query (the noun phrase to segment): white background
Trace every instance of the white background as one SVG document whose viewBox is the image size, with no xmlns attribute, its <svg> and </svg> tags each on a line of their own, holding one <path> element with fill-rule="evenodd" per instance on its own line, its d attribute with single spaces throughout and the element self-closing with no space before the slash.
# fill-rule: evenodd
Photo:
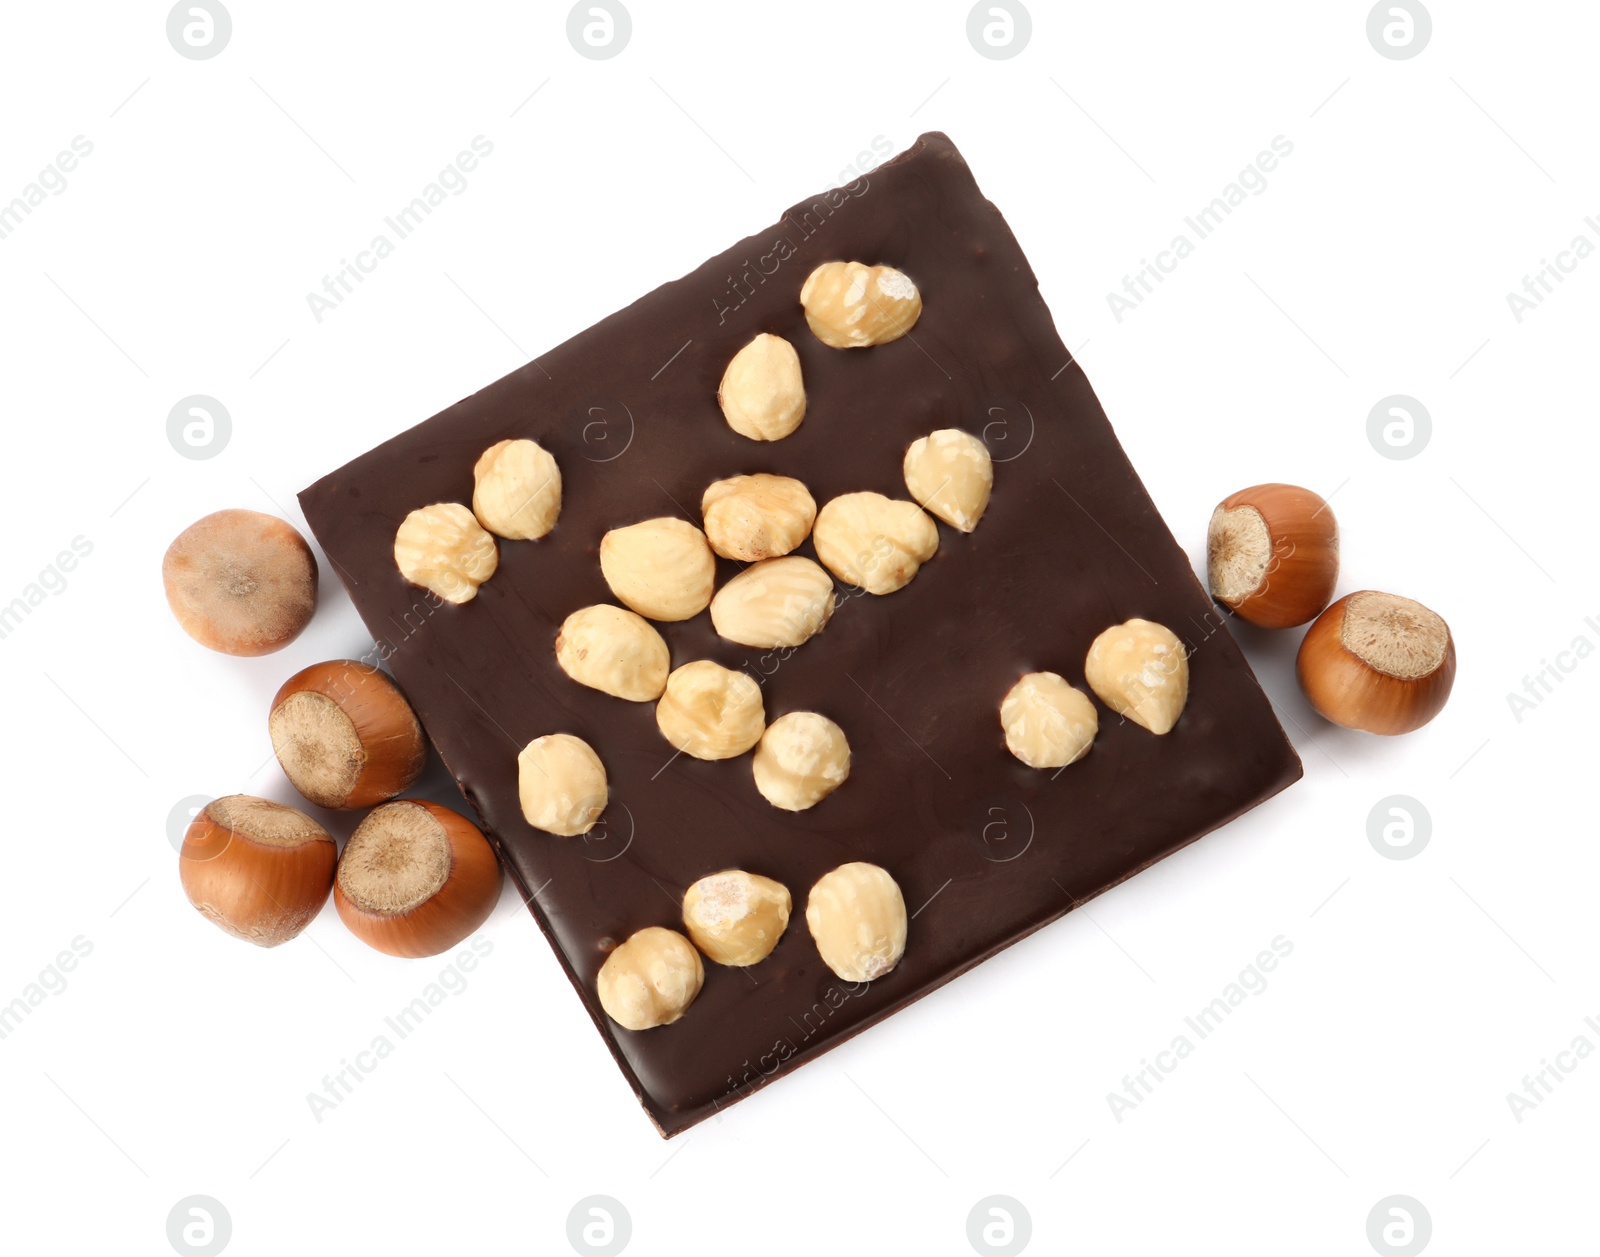
<svg viewBox="0 0 1600 1257">
<path fill-rule="evenodd" d="M 1580 635 L 1600 645 L 1592 504 L 1599 259 L 1587 260 L 1519 324 L 1505 297 L 1600 215 L 1594 5 L 1434 3 L 1432 43 L 1411 61 L 1382 58 L 1366 40 L 1364 2 L 1034 6 L 1032 42 L 1012 60 L 978 56 L 960 3 L 632 6 L 632 42 L 606 62 L 573 51 L 563 4 L 349 5 L 234 0 L 232 42 L 214 60 L 185 60 L 167 43 L 163 4 L 8 5 L 0 38 L 0 203 L 19 193 L 79 134 L 94 152 L 0 244 L 0 395 L 7 481 L 0 603 L 20 595 L 76 536 L 94 549 L 0 645 L 9 790 L 0 1003 L 21 995 L 79 935 L 93 950 L 0 1044 L 6 1251 L 168 1253 L 168 1210 L 198 1192 L 232 1216 L 231 1253 L 565 1252 L 568 1210 L 596 1192 L 620 1200 L 633 1220 L 629 1252 L 968 1253 L 967 1213 L 992 1193 L 1021 1202 L 1039 1252 L 1368 1253 L 1367 1213 L 1391 1193 L 1423 1202 L 1438 1253 L 1545 1252 L 1589 1242 L 1600 1059 L 1585 1059 L 1519 1123 L 1505 1097 L 1580 1034 L 1600 1048 L 1600 963 L 1594 950 L 1593 700 L 1600 662 L 1586 659 L 1519 722 L 1505 697 Z M 319 1123 L 305 1099 L 452 962 L 389 960 L 352 939 L 329 906 L 299 941 L 262 952 L 223 936 L 184 902 L 166 825 L 181 798 L 245 791 L 297 802 L 269 756 L 265 705 L 288 672 L 371 644 L 329 571 L 315 624 L 285 653 L 249 661 L 208 654 L 177 630 L 160 594 L 160 553 L 187 522 L 229 505 L 298 515 L 293 494 L 323 473 L 525 361 L 832 183 L 880 136 L 897 152 L 930 128 L 948 131 L 1028 252 L 1050 305 L 1167 521 L 1198 563 L 1211 506 L 1241 485 L 1285 479 L 1331 494 L 1344 534 L 1342 593 L 1371 586 L 1420 598 L 1451 621 L 1461 662 L 1453 701 L 1425 731 L 1393 741 L 1333 729 L 1310 714 L 1292 683 L 1297 631 L 1244 642 L 1307 765 L 1304 783 L 716 1120 L 663 1144 L 639 1109 L 512 889 L 481 934 L 494 948 L 443 1006 Z M 495 148 L 455 196 L 320 325 L 305 298 L 479 134 Z M 1280 134 L 1295 146 L 1270 179 L 1135 312 L 1116 321 L 1105 297 Z M 1106 1099 L 1279 934 L 1294 951 L 1239 1010 L 1119 1123 Z M 226 404 L 234 435 L 218 457 L 189 461 L 167 444 L 168 409 L 196 392 Z M 1381 458 L 1365 435 L 1373 403 L 1403 392 L 1432 412 L 1432 442 L 1414 459 Z M 1423 803 L 1433 838 L 1415 859 L 1385 859 L 1368 843 L 1368 812 L 1392 793 Z"/>
</svg>

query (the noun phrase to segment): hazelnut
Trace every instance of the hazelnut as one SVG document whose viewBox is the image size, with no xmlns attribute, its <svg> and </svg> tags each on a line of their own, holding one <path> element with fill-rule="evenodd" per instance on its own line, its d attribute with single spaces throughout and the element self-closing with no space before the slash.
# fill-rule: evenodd
<svg viewBox="0 0 1600 1257">
<path fill-rule="evenodd" d="M 750 676 L 702 659 L 682 665 L 671 673 L 655 710 L 658 727 L 669 742 L 683 752 L 701 760 L 720 760 L 740 755 L 756 744 L 765 728 L 764 709 L 760 686 Z"/>
<path fill-rule="evenodd" d="M 518 755 L 519 796 L 524 818 L 534 827 L 559 836 L 578 836 L 591 830 L 609 802 L 607 775 L 601 760 L 588 743 L 572 734 L 558 733 L 535 738 Z"/>
<path fill-rule="evenodd" d="M 938 530 L 930 517 L 916 503 L 891 499 L 874 492 L 857 492 L 836 497 L 824 505 L 818 514 L 813 531 L 813 541 L 819 560 L 843 582 L 875 594 L 889 594 L 907 585 L 916 574 L 921 564 L 933 556 L 938 546 Z"/>
<path fill-rule="evenodd" d="M 850 749 L 845 734 L 835 722 L 815 712 L 789 712 L 772 723 L 763 734 L 751 763 L 758 791 L 776 808 L 796 812 L 810 808 L 844 783 L 850 772 Z"/>
<path fill-rule="evenodd" d="M 1000 717 L 1009 751 L 1022 762 L 1034 768 L 1059 768 L 1075 762 L 1088 753 L 1098 730 L 1098 717 L 1092 701 L 1058 674 L 1046 671 L 1026 674 L 1007 692 L 1000 706 Z"/>
<path fill-rule="evenodd" d="M 1093 642 L 1087 656 L 1084 674 L 1089 685 L 1108 707 L 1155 734 L 1165 734 L 1174 727 L 1186 703 L 1189 677 L 1187 653 L 1181 642 L 1166 626 L 1136 617 L 1104 631 Z"/>
<path fill-rule="evenodd" d="M 400 573 L 411 583 L 426 588 L 443 600 L 457 605 L 475 598 L 479 585 L 488 580 L 498 567 L 498 550 L 494 537 L 482 528 L 468 508 L 456 503 L 437 503 L 410 512 L 397 531 L 394 544 L 394 557 Z"/>
<path fill-rule="evenodd" d="M 914 441 L 907 450 L 903 463 L 904 478 L 911 496 L 932 514 L 963 532 L 972 533 L 988 505 L 993 484 L 992 460 L 985 444 L 977 437 L 957 429 L 942 429 Z"/>
<path fill-rule="evenodd" d="M 704 534 L 692 524 L 677 518 L 661 517 L 606 532 L 599 547 L 601 570 L 614 595 L 624 604 L 640 614 L 659 621 L 687 620 L 705 609 L 711 599 L 715 575 L 715 559 Z"/>
<path fill-rule="evenodd" d="M 906 334 L 916 323 L 923 307 L 920 293 L 911 278 L 889 266 L 838 261 L 821 264 L 807 277 L 799 297 L 811 330 L 824 344 L 841 349 L 888 343 Z"/>
<path fill-rule="evenodd" d="M 834 611 L 835 595 L 833 580 L 823 568 L 808 558 L 794 555 L 757 562 L 724 585 L 711 602 L 710 612 L 713 625 L 720 636 L 743 645 L 765 648 L 798 646 L 823 629 Z"/>
<path fill-rule="evenodd" d="M 392 956 L 408 958 L 434 956 L 461 943 L 486 921 L 499 899 L 503 876 L 495 851 L 479 829 L 462 815 L 431 801 L 411 799 L 387 803 L 371 811 L 352 834 L 340 857 L 334 888 L 335 907 L 348 929 L 371 947 Z"/>
<path fill-rule="evenodd" d="M 238 656 L 259 656 L 278 650 L 294 639 L 311 619 L 316 603 L 317 567 L 310 548 L 297 530 L 281 519 L 255 511 L 232 508 L 206 516 L 183 531 L 169 546 L 162 561 L 163 584 L 170 608 L 184 631 L 199 643 L 215 651 Z"/>
<path fill-rule="evenodd" d="M 297 936 L 318 914 L 330 894 L 338 854 L 333 838 L 315 820 L 291 807 L 253 796 L 231 795 L 210 802 L 195 817 L 184 836 L 180 856 L 180 876 L 187 898 L 204 917 L 230 934 L 263 947 L 274 947 Z"/>
<path fill-rule="evenodd" d="M 763 332 L 738 351 L 728 364 L 719 387 L 718 400 L 728 425 L 742 436 L 759 441 L 774 441 L 788 436 L 799 426 L 807 410 L 799 356 L 787 339 Z"/>
<path fill-rule="evenodd" d="M 1335 588 L 1339 566 L 1339 541 L 1336 520 L 1326 501 L 1310 490 L 1287 484 L 1265 484 L 1235 492 L 1216 507 L 1208 528 L 1207 563 L 1210 594 L 1248 622 L 1266 628 L 1286 628 L 1309 622 L 1327 606 Z"/>
<path fill-rule="evenodd" d="M 791 911 L 791 895 L 785 886 L 776 881 L 735 868 L 703 877 L 689 887 L 683 898 L 683 918 L 690 938 L 709 959 L 723 965 L 743 967 L 755 964 L 769 956 L 787 927 Z"/>
<path fill-rule="evenodd" d="M 640 1031 L 677 1022 L 699 994 L 704 978 L 704 968 L 697 950 L 681 933 L 661 927 L 647 927 L 636 932 L 611 952 L 597 975 L 597 992 L 606 1014 L 626 1029 Z"/>
<path fill-rule="evenodd" d="M 269 715 L 269 733 L 276 758 L 291 783 L 309 802 L 328 809 L 359 809 L 373 806 L 399 795 L 419 777 L 426 763 L 427 749 L 423 731 L 409 703 L 394 682 L 377 668 L 354 660 L 337 660 L 309 666 L 285 681 L 274 698 Z"/>
<path fill-rule="evenodd" d="M 507 439 L 487 448 L 474 466 L 475 486 L 471 510 L 485 529 L 509 540 L 538 539 L 549 533 L 556 523 L 562 503 L 562 477 L 553 457 L 537 442 L 527 439 Z"/>
<path fill-rule="evenodd" d="M 766 474 L 736 476 L 714 482 L 706 489 L 701 502 L 705 533 L 715 553 L 745 563 L 785 555 L 798 546 L 809 533 L 816 517 L 816 504 L 803 482 L 788 477 Z"/>
<path fill-rule="evenodd" d="M 902 893 L 890 873 L 871 863 L 856 862 L 842 865 L 825 874 L 810 890 L 806 908 L 807 925 L 825 964 L 840 978 L 852 982 L 871 981 L 891 971 L 903 956 L 907 934 L 907 916 Z"/>
<path fill-rule="evenodd" d="M 668 647 L 656 629 L 639 614 L 604 603 L 575 610 L 563 622 L 555 641 L 556 662 L 576 682 L 619 698 L 639 702 L 658 699 L 666 683 L 670 663 Z"/>
<path fill-rule="evenodd" d="M 1374 591 L 1359 591 L 1335 602 L 1313 623 L 1300 644 L 1296 670 L 1300 686 L 1313 707 L 1328 720 L 1345 727 L 1385 735 L 1408 733 L 1428 723 L 1442 710 L 1450 694 L 1456 669 L 1456 653 L 1449 627 L 1439 615 L 1412 599 Z"/>
</svg>

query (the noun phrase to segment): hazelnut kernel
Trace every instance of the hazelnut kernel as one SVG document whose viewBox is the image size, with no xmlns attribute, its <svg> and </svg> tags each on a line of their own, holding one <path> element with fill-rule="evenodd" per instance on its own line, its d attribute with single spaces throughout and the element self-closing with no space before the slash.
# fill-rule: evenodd
<svg viewBox="0 0 1600 1257">
<path fill-rule="evenodd" d="M 1024 675 L 1005 695 L 999 710 L 1009 752 L 1024 763 L 1034 768 L 1058 768 L 1074 763 L 1088 753 L 1098 730 L 1098 717 L 1091 699 L 1054 672 L 1035 672 Z"/>
<path fill-rule="evenodd" d="M 639 702 L 656 700 L 663 690 L 670 667 L 669 649 L 657 630 L 639 614 L 605 603 L 578 609 L 566 617 L 555 640 L 557 663 L 576 682 L 622 699 Z"/>
<path fill-rule="evenodd" d="M 993 485 L 993 465 L 987 446 L 977 437 L 957 429 L 942 429 L 914 441 L 907 450 L 903 463 L 904 478 L 911 496 L 933 515 L 963 532 L 972 533 L 988 505 Z"/>
<path fill-rule="evenodd" d="M 703 533 L 685 520 L 662 516 L 607 532 L 600 543 L 599 556 L 603 575 L 615 596 L 638 614 L 660 621 L 687 620 L 705 609 L 711 599 L 715 575 L 715 558 Z"/>
<path fill-rule="evenodd" d="M 712 600 L 710 611 L 713 624 L 720 636 L 743 645 L 762 648 L 798 647 L 824 628 L 834 611 L 835 595 L 832 577 L 819 565 L 806 557 L 789 555 L 756 563 L 725 584 Z"/>
<path fill-rule="evenodd" d="M 702 659 L 682 665 L 671 673 L 655 710 L 658 727 L 669 742 L 686 754 L 705 760 L 721 760 L 742 754 L 757 743 L 765 727 L 764 708 L 760 686 L 750 676 Z"/>
<path fill-rule="evenodd" d="M 611 1018 L 626 1029 L 640 1031 L 678 1021 L 699 993 L 704 979 L 704 967 L 694 946 L 677 931 L 653 926 L 639 930 L 612 951 L 597 974 L 597 990 L 602 1007 Z"/>
<path fill-rule="evenodd" d="M 836 349 L 867 347 L 896 340 L 907 333 L 916 323 L 922 310 L 922 298 L 914 282 L 902 272 L 887 266 L 837 261 L 821 264 L 807 277 L 799 297 L 812 332 L 824 343 Z"/>
<path fill-rule="evenodd" d="M 471 507 L 480 524 L 489 531 L 507 539 L 538 539 L 549 533 L 557 521 L 562 501 L 562 477 L 554 459 L 539 443 L 529 439 L 502 440 L 484 451 L 474 467 L 475 488 Z"/>
<path fill-rule="evenodd" d="M 753 757 L 752 768 L 758 790 L 775 808 L 798 812 L 812 807 L 845 782 L 850 772 L 850 748 L 843 730 L 833 721 L 816 712 L 788 712 L 767 727 Z"/>
<path fill-rule="evenodd" d="M 498 565 L 498 550 L 494 537 L 482 528 L 468 508 L 456 503 L 436 503 L 410 512 L 397 531 L 394 544 L 394 557 L 400 573 L 411 583 L 428 589 L 444 601 L 459 605 L 475 598 L 479 586 L 493 575 Z"/>
<path fill-rule="evenodd" d="M 798 546 L 809 533 L 816 516 L 816 503 L 803 483 L 790 477 L 762 474 L 735 476 L 714 482 L 705 490 L 701 505 L 705 534 L 714 551 L 723 557 L 747 563 L 784 555 Z"/>
<path fill-rule="evenodd" d="M 819 559 L 839 580 L 874 594 L 889 594 L 902 588 L 914 578 L 921 564 L 931 558 L 938 548 L 938 531 L 933 521 L 916 503 L 891 499 L 874 492 L 855 492 L 833 498 L 819 511 L 813 530 L 813 542 Z"/>
<path fill-rule="evenodd" d="M 1189 677 L 1187 654 L 1182 643 L 1166 626 L 1136 617 L 1103 631 L 1092 644 L 1084 667 L 1087 683 L 1108 707 L 1155 734 L 1167 734 L 1176 723 L 1186 703 Z"/>
<path fill-rule="evenodd" d="M 803 420 L 807 408 L 799 357 L 792 345 L 781 337 L 762 332 L 732 357 L 719 386 L 718 399 L 727 423 L 738 433 L 753 440 L 766 441 L 779 440 L 791 434 Z"/>
<path fill-rule="evenodd" d="M 775 880 L 733 868 L 701 878 L 689 887 L 683 898 L 683 918 L 690 938 L 708 958 L 719 964 L 742 967 L 758 963 L 770 954 L 787 927 L 791 910 L 791 897 L 787 888 Z"/>
<path fill-rule="evenodd" d="M 591 830 L 608 803 L 608 780 L 603 764 L 588 743 L 572 734 L 558 733 L 535 738 L 518 755 L 519 796 L 524 818 L 534 827 L 559 836 L 578 836 Z"/>
<path fill-rule="evenodd" d="M 906 945 L 907 917 L 902 892 L 888 871 L 869 863 L 860 862 L 843 864 L 823 876 L 810 890 L 806 908 L 806 922 L 825 964 L 841 979 L 854 982 L 871 981 L 891 971 L 900 961 Z"/>
</svg>

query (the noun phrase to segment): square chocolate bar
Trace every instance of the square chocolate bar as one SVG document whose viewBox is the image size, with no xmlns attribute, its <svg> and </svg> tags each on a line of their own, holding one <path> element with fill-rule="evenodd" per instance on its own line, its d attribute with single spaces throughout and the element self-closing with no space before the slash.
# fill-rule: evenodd
<svg viewBox="0 0 1600 1257">
<path fill-rule="evenodd" d="M 1063 345 L 1019 245 L 946 136 L 931 134 L 855 183 L 798 204 L 774 224 L 493 384 L 328 475 L 300 495 L 305 515 L 444 760 L 505 861 L 629 1083 L 664 1135 L 675 1134 L 804 1063 L 1293 783 L 1302 769 L 1255 678 L 1129 464 L 1085 376 Z M 993 497 L 974 532 L 938 525 L 938 550 L 906 587 L 882 597 L 843 585 L 826 628 L 798 648 L 750 649 L 718 636 L 706 614 L 658 625 L 675 666 L 703 658 L 746 673 L 760 684 L 767 721 L 791 711 L 819 711 L 844 729 L 853 754 L 848 781 L 808 811 L 779 811 L 756 790 L 749 754 L 714 762 L 676 753 L 657 727 L 653 703 L 626 701 L 577 684 L 556 664 L 555 636 L 571 611 L 614 600 L 597 558 L 606 531 L 658 516 L 700 521 L 701 492 L 719 478 L 762 471 L 800 479 L 819 503 L 863 489 L 906 499 L 902 460 L 913 440 L 948 427 L 984 440 L 993 460 Z M 640 1032 L 623 1029 L 602 1012 L 595 979 L 610 949 L 646 925 L 681 929 L 681 896 L 697 878 L 733 867 L 767 876 L 790 888 L 795 915 L 770 957 L 743 970 L 707 962 L 703 990 L 680 1021 Z M 1189 651 L 1190 693 L 1176 727 L 1161 737 L 1099 706 L 1100 731 L 1087 757 L 1061 770 L 1029 768 L 1008 752 L 998 713 L 1002 698 L 1022 674 L 1048 669 L 1085 691 L 1085 654 L 1101 631 L 1137 616 L 1169 627 Z M 499 541 L 499 570 L 462 606 L 443 602 L 402 578 L 393 552 L 397 528 L 412 510 L 435 502 L 471 503 L 479 454 L 504 438 L 536 439 L 560 465 L 565 500 L 555 530 L 538 541 Z M 912 917 L 902 962 L 872 982 L 845 982 L 825 966 L 803 918 L 808 889 L 831 868 L 859 860 L 882 866 L 898 881 Z M 806 276 L 827 260 L 892 265 L 916 282 L 924 307 L 909 335 L 865 349 L 832 349 L 810 331 L 799 298 Z M 609 777 L 610 805 L 590 834 L 563 839 L 531 827 L 519 805 L 518 752 L 536 736 L 575 733 L 597 750 Z M 784 337 L 798 350 L 809 408 L 786 439 L 756 442 L 733 431 L 718 407 L 718 385 L 733 355 L 761 332 Z M 718 559 L 719 588 L 741 565 Z"/>
</svg>

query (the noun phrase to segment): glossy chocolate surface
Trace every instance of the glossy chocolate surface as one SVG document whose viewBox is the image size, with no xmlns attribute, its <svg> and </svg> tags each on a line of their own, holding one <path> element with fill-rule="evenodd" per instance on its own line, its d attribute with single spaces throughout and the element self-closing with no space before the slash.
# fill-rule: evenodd
<svg viewBox="0 0 1600 1257">
<path fill-rule="evenodd" d="M 1018 244 L 950 141 L 933 133 L 856 184 L 795 207 L 782 220 L 488 387 L 327 476 L 300 495 L 307 519 L 440 752 L 508 864 L 636 1093 L 664 1133 L 676 1133 L 901 1007 L 1294 782 L 1302 770 L 1264 695 L 1122 451 L 1082 371 L 1069 358 Z M 762 470 L 801 478 L 819 502 L 864 488 L 906 498 L 900 462 L 911 440 L 950 425 L 984 436 L 996 461 L 993 501 L 972 535 L 939 524 L 940 549 L 905 590 L 881 597 L 846 589 L 827 629 L 794 651 L 754 651 L 717 638 L 706 615 L 660 627 L 676 664 L 707 657 L 762 680 L 768 721 L 790 710 L 819 710 L 844 727 L 854 754 L 849 781 L 811 811 L 777 811 L 756 792 L 748 755 L 716 763 L 676 755 L 657 730 L 652 709 L 578 686 L 557 667 L 552 642 L 573 609 L 611 599 L 596 557 L 605 530 L 663 514 L 698 520 L 700 493 L 714 479 Z M 745 971 L 708 964 L 703 993 L 679 1023 L 643 1032 L 622 1031 L 600 1012 L 593 983 L 608 948 L 646 924 L 681 928 L 678 901 L 692 880 L 734 866 L 782 880 L 795 899 L 791 926 L 769 959 Z M 1058 773 L 1027 768 L 1007 753 L 997 715 L 1000 699 L 1023 671 L 1052 669 L 1084 689 L 1084 655 L 1101 629 L 1136 615 L 1164 623 L 1192 648 L 1190 700 L 1175 730 L 1159 738 L 1100 707 L 1101 731 L 1088 757 Z M 540 542 L 501 541 L 499 570 L 467 605 L 441 605 L 400 578 L 391 555 L 395 529 L 410 509 L 441 500 L 470 503 L 477 455 L 505 437 L 533 437 L 553 453 L 564 475 L 564 505 L 557 528 Z M 806 891 L 826 870 L 857 859 L 890 869 L 913 913 L 904 962 L 870 986 L 842 982 L 823 966 L 803 922 Z M 809 333 L 797 294 L 813 266 L 834 258 L 894 265 L 917 281 L 926 304 L 910 336 L 867 350 L 831 350 Z M 612 803 L 588 838 L 557 838 L 530 828 L 518 807 L 517 752 L 530 739 L 551 732 L 577 733 L 595 747 L 608 769 Z M 781 442 L 754 443 L 728 429 L 715 395 L 730 356 L 761 331 L 789 338 L 801 357 L 810 408 L 799 430 Z M 739 569 L 719 560 L 719 585 Z"/>
</svg>

